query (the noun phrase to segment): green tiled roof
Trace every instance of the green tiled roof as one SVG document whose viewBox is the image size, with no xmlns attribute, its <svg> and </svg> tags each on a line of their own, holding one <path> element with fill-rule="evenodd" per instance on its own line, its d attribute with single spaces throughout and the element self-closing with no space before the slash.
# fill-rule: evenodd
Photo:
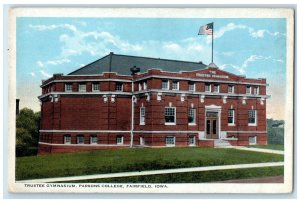
<svg viewBox="0 0 300 203">
<path fill-rule="evenodd" d="M 164 71 L 176 72 L 183 71 L 191 71 L 200 70 L 205 68 L 208 66 L 200 62 L 195 62 L 172 60 L 166 59 L 154 58 L 135 56 L 122 55 L 110 53 L 109 55 L 104 56 L 104 57 L 89 64 L 68 74 L 69 75 L 86 75 L 101 74 L 104 72 L 116 72 L 123 75 L 131 75 L 130 69 L 134 66 L 140 68 L 140 73 L 146 72 L 150 69 L 160 69 Z"/>
</svg>

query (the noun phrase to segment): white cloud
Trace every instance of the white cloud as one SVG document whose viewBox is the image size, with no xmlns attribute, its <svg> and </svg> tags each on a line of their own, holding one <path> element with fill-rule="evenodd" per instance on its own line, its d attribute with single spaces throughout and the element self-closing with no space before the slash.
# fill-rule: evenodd
<svg viewBox="0 0 300 203">
<path fill-rule="evenodd" d="M 43 68 L 44 67 L 44 63 L 40 61 L 37 61 L 36 63 L 38 67 Z"/>
<path fill-rule="evenodd" d="M 66 29 L 70 30 L 74 32 L 78 31 L 77 30 L 76 26 L 69 24 L 62 24 L 54 25 L 56 24 L 48 25 L 34 25 L 30 24 L 29 27 L 30 28 L 31 28 L 38 31 L 45 31 L 49 30 L 62 29 Z"/>
<path fill-rule="evenodd" d="M 52 76 L 52 75 L 43 70 L 40 70 L 40 72 L 43 76 L 48 78 Z"/>
<path fill-rule="evenodd" d="M 33 77 L 35 77 L 35 73 L 34 72 L 30 72 L 32 73 L 28 73 Z"/>
<path fill-rule="evenodd" d="M 227 32 L 239 29 L 243 30 L 247 30 L 248 31 L 250 36 L 254 38 L 262 38 L 264 37 L 266 33 L 272 36 L 274 36 L 285 35 L 285 34 L 277 32 L 272 32 L 268 30 L 264 29 L 256 30 L 255 29 L 251 27 L 246 25 L 240 24 L 239 24 L 230 23 L 223 27 L 222 27 L 214 32 L 214 39 L 220 38 L 221 37 Z M 210 43 L 209 40 L 208 38 L 208 43 Z"/>
<path fill-rule="evenodd" d="M 176 43 L 171 42 L 170 44 L 170 42 L 163 45 L 164 50 L 165 49 L 167 49 L 167 50 L 176 52 L 181 51 L 181 49 L 180 45 L 179 45 Z"/>
<path fill-rule="evenodd" d="M 279 59 L 274 59 L 270 56 L 265 57 L 267 56 L 256 55 L 252 55 L 243 61 L 242 65 L 238 66 L 233 64 L 224 64 L 220 66 L 220 69 L 225 69 L 227 67 L 231 67 L 237 70 L 240 74 L 244 74 L 245 73 L 247 68 L 249 67 L 250 63 L 253 63 L 259 60 L 273 60 L 271 61 L 283 63 L 283 60 Z"/>
</svg>

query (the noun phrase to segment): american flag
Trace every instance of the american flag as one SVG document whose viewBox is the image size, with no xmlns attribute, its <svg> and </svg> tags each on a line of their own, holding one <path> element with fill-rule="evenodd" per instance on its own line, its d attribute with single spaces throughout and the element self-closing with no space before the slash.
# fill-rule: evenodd
<svg viewBox="0 0 300 203">
<path fill-rule="evenodd" d="M 199 31 L 198 35 L 212 35 L 213 33 L 213 23 L 211 23 L 201 26 Z"/>
</svg>

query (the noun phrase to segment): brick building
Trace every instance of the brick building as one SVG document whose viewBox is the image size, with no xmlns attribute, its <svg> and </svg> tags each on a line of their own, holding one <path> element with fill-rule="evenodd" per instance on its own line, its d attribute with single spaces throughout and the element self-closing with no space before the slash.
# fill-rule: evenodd
<svg viewBox="0 0 300 203">
<path fill-rule="evenodd" d="M 266 113 L 266 79 L 252 79 L 237 75 L 221 70 L 213 63 L 206 65 L 202 63 L 122 55 L 110 54 L 67 75 L 55 74 L 49 79 L 41 83 L 42 94 L 39 98 L 41 102 L 41 120 L 39 144 L 39 154 L 112 148 L 143 147 L 167 147 L 210 146 L 262 144 L 267 144 Z"/>
</svg>

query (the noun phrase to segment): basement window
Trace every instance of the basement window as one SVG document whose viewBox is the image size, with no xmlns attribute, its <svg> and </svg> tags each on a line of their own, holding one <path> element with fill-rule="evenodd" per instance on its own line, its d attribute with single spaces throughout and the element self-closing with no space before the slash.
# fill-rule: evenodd
<svg viewBox="0 0 300 203">
<path fill-rule="evenodd" d="M 119 145 L 123 144 L 123 136 L 117 136 L 116 141 L 117 144 Z"/>
<path fill-rule="evenodd" d="M 190 136 L 189 139 L 189 144 L 188 142 L 189 146 L 195 146 L 196 142 L 196 136 Z"/>
<path fill-rule="evenodd" d="M 249 136 L 249 145 L 256 145 L 257 143 L 257 137 L 255 136 Z"/>
<path fill-rule="evenodd" d="M 71 135 L 64 135 L 64 144 L 71 144 Z"/>
<path fill-rule="evenodd" d="M 98 138 L 97 140 L 97 135 L 91 135 L 90 138 L 90 144 L 97 144 Z"/>
<path fill-rule="evenodd" d="M 173 136 L 170 136 L 166 137 L 166 141 L 165 139 L 166 143 L 166 146 L 175 146 L 175 137 Z"/>
<path fill-rule="evenodd" d="M 84 144 L 84 136 L 82 135 L 78 135 L 77 138 L 77 144 Z"/>
</svg>

